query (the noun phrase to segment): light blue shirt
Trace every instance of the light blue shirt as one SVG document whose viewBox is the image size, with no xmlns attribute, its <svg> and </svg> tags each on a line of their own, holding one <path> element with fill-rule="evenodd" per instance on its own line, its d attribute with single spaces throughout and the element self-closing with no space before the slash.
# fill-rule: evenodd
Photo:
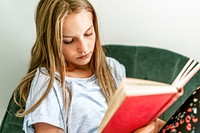
<svg viewBox="0 0 200 133">
<path fill-rule="evenodd" d="M 63 98 L 61 84 L 56 80 L 54 81 L 53 86 L 46 98 L 42 102 L 34 111 L 25 116 L 24 120 L 23 129 L 26 133 L 34 133 L 34 129 L 32 125 L 39 122 L 44 122 L 53 125 L 62 129 L 69 133 L 98 133 L 98 127 L 107 109 L 107 103 L 105 98 L 100 87 L 97 79 L 95 75 L 88 78 L 78 78 L 66 77 L 66 82 L 72 94 L 71 105 L 70 103 L 68 118 L 68 127 L 66 127 L 66 116 L 65 107 L 63 103 Z M 38 69 L 32 82 L 29 95 L 26 104 L 26 109 L 27 109 L 34 105 L 41 97 L 44 93 L 47 87 L 48 83 L 50 79 L 47 73 L 45 68 L 41 68 L 40 70 Z M 107 62 L 110 67 L 115 80 L 118 85 L 125 76 L 125 70 L 124 66 L 114 59 L 107 57 Z M 55 76 L 60 76 L 57 72 Z"/>
</svg>

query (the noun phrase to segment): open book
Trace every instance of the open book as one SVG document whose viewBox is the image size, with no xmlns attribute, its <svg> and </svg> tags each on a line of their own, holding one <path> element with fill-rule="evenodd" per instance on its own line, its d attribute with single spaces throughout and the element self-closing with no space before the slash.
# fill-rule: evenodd
<svg viewBox="0 0 200 133">
<path fill-rule="evenodd" d="M 125 78 L 122 83 L 116 91 L 108 106 L 108 109 L 99 127 L 99 132 L 106 133 L 129 133 L 145 125 L 154 120 L 158 117 L 171 105 L 183 94 L 183 88 L 192 77 L 197 73 L 200 68 L 200 64 L 194 60 L 190 59 L 181 71 L 172 84 L 168 84 L 155 81 L 143 80 L 144 79 Z"/>
</svg>

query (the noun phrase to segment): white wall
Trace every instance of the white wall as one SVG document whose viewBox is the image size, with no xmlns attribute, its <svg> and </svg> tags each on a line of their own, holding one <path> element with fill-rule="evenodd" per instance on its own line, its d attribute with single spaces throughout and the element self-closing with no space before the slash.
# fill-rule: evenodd
<svg viewBox="0 0 200 133">
<path fill-rule="evenodd" d="M 90 0 L 95 7 L 99 16 L 100 29 L 103 43 L 112 43 L 132 45 L 143 45 L 164 48 L 177 52 L 196 59 L 200 60 L 199 44 L 200 44 L 200 0 L 124 0 Z M 0 77 L 0 121 L 2 120 L 7 104 L 12 92 L 26 71 L 28 63 L 30 50 L 34 41 L 35 36 L 34 13 L 35 7 L 38 1 L 22 0 L 0 0 Z"/>
<path fill-rule="evenodd" d="M 19 82 L 22 77 L 25 73 L 27 68 L 30 49 L 34 41 L 35 36 L 34 19 L 34 10 L 35 6 L 37 3 L 37 1 L 23 0 L 0 0 L 0 62 L 0 99 L 1 97 L 0 104 L 0 122 L 1 122 L 11 95 L 16 86 Z"/>
<path fill-rule="evenodd" d="M 145 45 L 164 48 L 172 50 L 180 53 L 194 58 L 200 60 L 200 54 L 199 50 L 200 40 L 200 0 L 101 0 L 100 3 L 98 12 L 100 17 L 102 38 L 104 43 L 120 43 L 124 44 Z"/>
</svg>

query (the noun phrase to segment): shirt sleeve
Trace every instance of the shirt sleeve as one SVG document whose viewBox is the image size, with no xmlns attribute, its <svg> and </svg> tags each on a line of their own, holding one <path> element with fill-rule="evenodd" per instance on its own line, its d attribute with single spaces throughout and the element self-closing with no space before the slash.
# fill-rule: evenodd
<svg viewBox="0 0 200 133">
<path fill-rule="evenodd" d="M 55 81 L 49 93 L 46 98 L 42 101 L 40 105 L 30 113 L 27 115 L 26 115 L 24 119 L 23 130 L 28 133 L 33 133 L 34 131 L 33 124 L 40 122 L 49 123 L 47 124 L 53 125 L 62 129 L 64 129 L 66 121 L 65 109 L 63 105 L 62 92 L 62 90 L 59 84 Z M 38 69 L 33 80 L 31 85 L 29 95 L 26 104 L 26 110 L 30 108 L 36 103 L 38 102 L 38 101 L 42 96 L 45 92 L 49 83 L 50 79 L 48 75 L 43 73 Z"/>
</svg>

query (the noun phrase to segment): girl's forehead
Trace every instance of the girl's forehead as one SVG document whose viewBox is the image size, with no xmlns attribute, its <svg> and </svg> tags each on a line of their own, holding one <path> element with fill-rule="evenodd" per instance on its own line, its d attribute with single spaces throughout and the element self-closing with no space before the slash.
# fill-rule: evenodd
<svg viewBox="0 0 200 133">
<path fill-rule="evenodd" d="M 92 13 L 86 10 L 82 10 L 78 12 L 72 12 L 67 14 L 64 18 L 64 20 L 68 19 L 81 18 L 81 16 L 86 16 L 84 17 L 88 16 L 86 17 L 91 18 L 92 17 Z"/>
<path fill-rule="evenodd" d="M 93 22 L 92 13 L 87 11 L 82 11 L 82 12 L 71 14 L 66 16 L 63 21 L 63 33 L 66 34 L 64 33 L 69 34 L 74 34 L 78 32 L 82 32 L 87 30 L 90 26 L 91 27 L 92 24 L 93 26 Z"/>
</svg>

